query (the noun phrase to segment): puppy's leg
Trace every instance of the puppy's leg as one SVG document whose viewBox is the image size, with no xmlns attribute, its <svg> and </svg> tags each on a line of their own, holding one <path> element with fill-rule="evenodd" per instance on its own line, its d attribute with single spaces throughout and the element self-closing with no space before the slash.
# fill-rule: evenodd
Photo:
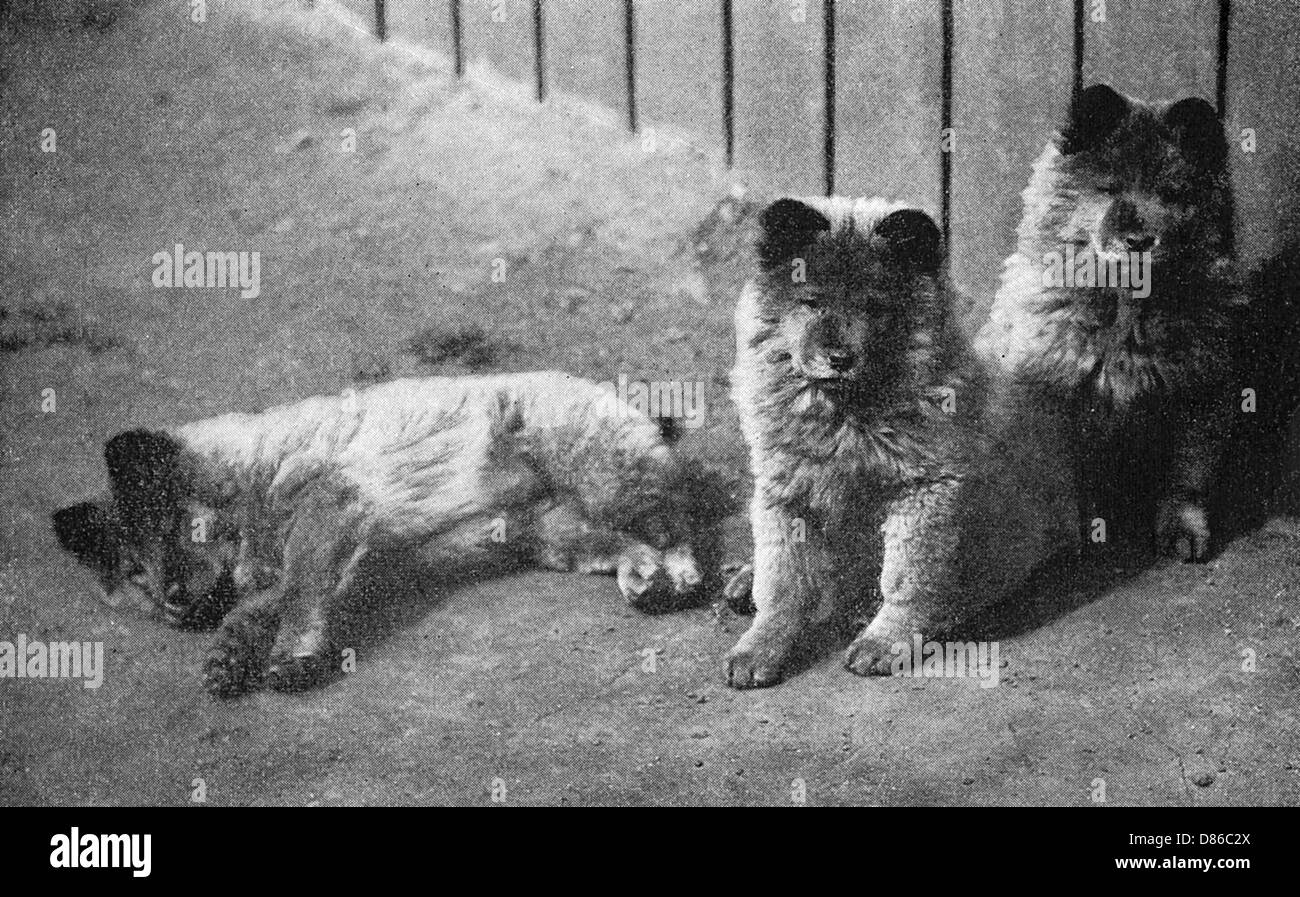
<svg viewBox="0 0 1300 897">
<path fill-rule="evenodd" d="M 316 485 L 299 502 L 290 521 L 284 548 L 284 597 L 281 606 L 280 627 L 271 652 L 266 684 L 281 691 L 297 691 L 312 687 L 338 668 L 339 658 L 334 657 L 328 629 L 331 613 L 352 585 L 359 566 L 369 549 L 363 530 L 364 515 L 357 508 L 352 490 L 326 481 Z"/>
<path fill-rule="evenodd" d="M 683 498 L 674 491 L 681 487 L 679 471 L 661 443 L 624 458 L 614 455 L 610 460 L 614 469 L 603 471 L 601 476 L 574 478 L 575 493 L 538 512 L 534 526 L 537 544 L 533 560 L 546 569 L 616 575 L 621 594 L 630 605 L 642 610 L 665 610 L 698 590 L 703 581 L 691 546 L 687 541 L 686 516 L 677 505 Z M 611 446 L 619 445 L 616 433 L 605 434 Z M 628 506 L 641 508 L 634 516 L 625 512 Z"/>
<path fill-rule="evenodd" d="M 959 600 L 960 575 L 957 564 L 962 522 L 958 516 L 959 481 L 947 480 L 919 488 L 892 503 L 883 529 L 884 543 L 880 584 L 883 601 L 878 614 L 848 648 L 844 666 L 858 675 L 890 674 L 894 644 L 910 642 L 914 633 L 925 635 L 947 623 L 954 609 L 953 602 Z"/>
<path fill-rule="evenodd" d="M 809 623 L 820 600 L 822 588 L 830 582 L 828 550 L 821 535 L 808 532 L 802 541 L 795 538 L 795 521 L 781 510 L 767 507 L 761 489 L 756 491 L 751 513 L 755 545 L 752 591 L 756 614 L 751 626 L 726 656 L 727 684 L 737 688 L 764 687 L 780 681 L 783 667 L 796 640 Z"/>
<path fill-rule="evenodd" d="M 248 597 L 226 617 L 204 663 L 204 684 L 207 691 L 216 697 L 231 698 L 261 687 L 273 643 L 280 624 L 284 592 L 277 588 Z"/>
<path fill-rule="evenodd" d="M 576 504 L 561 504 L 541 514 L 536 524 L 537 544 L 534 559 L 540 567 L 559 571 L 616 576 L 620 593 L 629 604 L 641 610 L 656 610 L 668 607 L 679 598 L 694 593 L 703 581 L 689 545 L 679 545 L 662 552 L 630 535 L 609 530 L 592 524 Z"/>
<path fill-rule="evenodd" d="M 1178 556 L 1182 561 L 1206 561 L 1210 551 L 1211 531 L 1205 504 L 1219 460 L 1221 448 L 1231 424 L 1228 415 L 1216 409 L 1201 409 L 1180 436 L 1169 481 L 1170 487 L 1158 502 L 1155 526 L 1156 547 L 1159 552 Z"/>
<path fill-rule="evenodd" d="M 673 603 L 674 595 L 689 593 L 700 582 L 688 547 L 681 553 L 672 553 L 673 567 L 669 563 L 670 554 L 630 537 L 612 534 L 614 538 L 603 542 L 615 541 L 618 547 L 599 551 L 578 551 L 573 554 L 570 569 L 584 574 L 614 575 L 621 595 L 629 605 L 643 611 L 664 610 Z"/>
<path fill-rule="evenodd" d="M 209 650 L 204 667 L 204 683 L 207 691 L 217 697 L 230 698 L 261 687 L 274 638 L 279 628 L 283 601 L 283 581 L 279 574 L 280 558 L 268 550 L 258 552 L 258 544 L 247 534 L 251 531 L 246 527 L 238 547 L 229 579 L 236 604 L 221 622 L 216 640 Z"/>
</svg>

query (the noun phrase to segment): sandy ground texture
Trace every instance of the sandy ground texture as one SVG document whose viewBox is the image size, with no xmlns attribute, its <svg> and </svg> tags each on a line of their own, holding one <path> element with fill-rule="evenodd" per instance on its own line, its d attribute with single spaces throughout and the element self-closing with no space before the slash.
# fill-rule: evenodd
<svg viewBox="0 0 1300 897">
<path fill-rule="evenodd" d="M 486 83 L 455 85 L 438 62 L 423 62 L 277 7 L 254 19 L 247 6 L 212 1 L 204 26 L 188 22 L 185 2 L 138 5 L 120 18 L 69 31 L 28 26 L 3 34 L 4 232 L 0 332 L 0 639 L 103 641 L 108 671 L 97 691 L 69 681 L 0 680 L 0 804 L 188 804 L 199 785 L 210 804 L 490 803 L 494 794 L 513 804 L 791 803 L 804 793 L 809 804 L 1092 804 L 1100 788 L 1109 804 L 1300 804 L 1300 524 L 1282 517 L 1233 542 L 1208 566 L 1159 565 L 1136 576 L 1062 582 L 1045 590 L 1041 610 L 1000 637 L 999 687 L 983 689 L 970 679 L 855 679 L 828 648 L 777 689 L 738 693 L 722 685 L 722 657 L 749 621 L 717 606 L 647 617 L 624 606 L 611 580 L 535 573 L 461 587 L 395 607 L 360 652 L 359 670 L 325 689 L 296 697 L 264 692 L 223 704 L 202 692 L 199 669 L 212 634 L 175 632 L 137 607 L 111 607 L 96 598 L 91 578 L 56 548 L 48 512 L 104 488 L 101 443 L 117 430 L 269 405 L 403 373 L 564 368 L 587 376 L 705 380 L 710 401 L 707 427 L 686 435 L 684 447 L 730 474 L 745 467 L 742 446 L 724 388 L 731 350 L 730 248 L 710 237 L 736 208 L 729 182 L 706 155 L 662 141 L 653 154 L 612 126 Z M 194 248 L 261 252 L 262 292 L 152 289 L 152 254 L 180 242 Z M 483 328 L 477 340 L 444 340 L 469 324 Z M 57 132 L 57 152 L 40 152 L 42 129 Z M 57 411 L 41 411 L 45 389 L 55 389 Z M 496 259 L 507 263 L 504 283 L 491 280 Z"/>
</svg>

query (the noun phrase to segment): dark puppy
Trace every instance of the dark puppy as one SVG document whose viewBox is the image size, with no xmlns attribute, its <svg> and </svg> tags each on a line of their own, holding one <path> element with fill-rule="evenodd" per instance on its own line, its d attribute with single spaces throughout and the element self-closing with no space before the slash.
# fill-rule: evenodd
<svg viewBox="0 0 1300 897">
<path fill-rule="evenodd" d="M 989 320 L 976 339 L 976 349 L 996 371 L 991 417 L 1002 422 L 1007 440 L 1035 443 L 1035 451 L 1058 462 L 1061 487 L 1078 491 L 1083 539 L 1177 552 L 1187 559 L 1204 560 L 1212 542 L 1206 503 L 1242 386 L 1233 380 L 1232 333 L 1244 302 L 1235 280 L 1226 140 L 1213 106 L 1196 97 L 1169 103 L 1142 103 L 1100 84 L 1078 94 L 1065 129 L 1047 145 L 1023 194 L 1025 208 L 1016 252 L 1007 260 Z"/>
</svg>

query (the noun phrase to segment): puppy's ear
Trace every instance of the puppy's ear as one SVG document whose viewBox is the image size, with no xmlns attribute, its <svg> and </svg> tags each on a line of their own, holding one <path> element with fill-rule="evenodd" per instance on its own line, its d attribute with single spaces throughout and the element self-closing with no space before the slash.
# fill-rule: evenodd
<svg viewBox="0 0 1300 897">
<path fill-rule="evenodd" d="M 908 273 L 934 276 L 938 274 L 942 259 L 941 235 L 939 229 L 929 215 L 916 209 L 902 209 L 889 214 L 876 225 L 872 232 L 871 243 L 881 254 L 886 263 L 904 270 Z"/>
<path fill-rule="evenodd" d="M 1062 134 L 1061 153 L 1071 155 L 1097 147 L 1119 127 L 1131 112 L 1131 106 L 1127 100 L 1107 85 L 1099 83 L 1078 93 L 1073 99 L 1068 123 Z"/>
<path fill-rule="evenodd" d="M 1200 168 L 1209 171 L 1219 171 L 1226 167 L 1228 148 L 1221 121 L 1214 107 L 1202 98 L 1187 98 L 1173 104 L 1164 114 L 1163 120 L 1173 133 L 1174 139 L 1184 157 Z"/>
<path fill-rule="evenodd" d="M 130 527 L 153 526 L 178 508 L 180 499 L 177 481 L 180 447 L 172 437 L 160 432 L 139 429 L 118 434 L 106 443 L 104 454 L 112 491 L 123 523 Z"/>
<path fill-rule="evenodd" d="M 825 215 L 801 201 L 790 198 L 784 198 L 771 203 L 761 214 L 759 220 L 760 232 L 757 247 L 759 257 L 763 265 L 768 268 L 776 267 L 796 257 L 815 240 L 819 232 L 828 231 L 832 224 Z"/>
<path fill-rule="evenodd" d="M 62 548 L 73 555 L 82 563 L 102 573 L 111 572 L 117 568 L 120 556 L 120 545 L 116 523 L 107 509 L 95 502 L 87 501 L 55 511 L 51 516 L 55 533 Z"/>
</svg>

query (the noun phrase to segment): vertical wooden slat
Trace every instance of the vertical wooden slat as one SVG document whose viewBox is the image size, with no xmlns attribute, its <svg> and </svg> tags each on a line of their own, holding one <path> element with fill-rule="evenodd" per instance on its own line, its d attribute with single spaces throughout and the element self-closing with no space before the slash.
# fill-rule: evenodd
<svg viewBox="0 0 1300 897">
<path fill-rule="evenodd" d="M 621 0 L 548 0 L 546 23 L 548 80 L 554 89 L 595 101 L 609 110 L 624 110 L 626 105 L 625 10 Z"/>
<path fill-rule="evenodd" d="M 1226 102 L 1226 125 L 1236 197 L 1238 254 L 1248 268 L 1300 241 L 1300 135 L 1300 30 L 1296 26 L 1293 0 L 1237 0 L 1233 4 L 1227 69 Z M 1246 152 L 1244 128 L 1254 130 L 1255 152 Z"/>
<path fill-rule="evenodd" d="M 997 284 L 1001 263 L 1015 248 L 1015 229 L 1022 215 L 1021 192 L 1028 181 L 1032 162 L 1040 155 L 1048 139 L 1064 122 L 1074 81 L 1074 0 L 967 0 L 954 7 L 953 128 L 950 271 L 956 283 L 972 300 L 974 320 L 985 313 Z"/>
<path fill-rule="evenodd" d="M 836 98 L 836 17 L 835 0 L 823 0 L 823 107 L 822 120 L 823 142 L 823 177 L 824 193 L 829 196 L 835 192 L 835 182 Z"/>
<path fill-rule="evenodd" d="M 1230 40 L 1231 6 L 1230 0 L 1219 0 L 1219 25 L 1217 39 L 1216 83 L 1216 107 L 1221 117 L 1225 114 L 1227 98 L 1227 84 Z"/>
<path fill-rule="evenodd" d="M 1072 94 L 1076 95 L 1084 88 L 1083 79 L 1085 44 L 1084 22 L 1085 18 L 1085 5 L 1088 0 L 1074 0 L 1074 10 L 1072 46 L 1073 52 Z"/>
<path fill-rule="evenodd" d="M 453 62 L 455 74 L 459 77 L 463 76 L 464 69 L 463 25 L 461 13 L 462 0 L 450 0 Z"/>
<path fill-rule="evenodd" d="M 734 96 L 734 39 L 733 6 L 732 0 L 722 0 L 722 42 L 723 110 L 724 149 L 726 165 L 730 167 L 734 162 L 735 139 Z"/>
<path fill-rule="evenodd" d="M 1227 85 L 1230 45 L 1231 7 L 1230 0 L 1219 0 L 1219 26 L 1217 36 L 1216 82 L 1215 102 L 1217 113 L 1226 126 L 1227 96 Z M 1235 245 L 1236 221 L 1230 218 L 1228 225 L 1230 242 Z"/>
<path fill-rule="evenodd" d="M 546 97 L 545 59 L 545 50 L 544 0 L 533 0 L 533 33 L 535 96 L 539 102 L 544 101 Z"/>
<path fill-rule="evenodd" d="M 485 62 L 498 72 L 524 84 L 534 82 L 534 50 L 532 8 L 532 0 L 462 0 L 463 47 L 467 64 Z"/>
<path fill-rule="evenodd" d="M 940 136 L 951 134 L 952 118 L 954 34 L 955 21 L 952 0 L 941 0 L 942 32 L 941 97 Z M 940 142 L 941 171 L 940 188 L 942 192 L 940 225 L 943 238 L 946 258 L 950 253 L 951 226 L 952 153 Z"/>
<path fill-rule="evenodd" d="M 736 166 L 759 174 L 774 192 L 808 195 L 819 193 L 824 189 L 822 131 L 823 37 L 822 0 L 808 0 L 802 20 L 796 20 L 797 6 L 789 0 L 737 0 L 734 13 L 735 39 Z"/>
<path fill-rule="evenodd" d="M 637 106 L 643 129 L 669 124 L 690 132 L 701 145 L 716 147 L 724 145 L 725 71 L 725 58 L 722 33 L 723 3 L 691 0 L 643 0 L 636 8 L 636 86 Z"/>
<path fill-rule="evenodd" d="M 938 219 L 941 211 L 942 189 L 941 155 L 943 39 L 942 9 L 939 0 L 839 0 L 836 7 L 838 57 L 836 61 L 836 190 L 843 195 L 880 195 L 916 203 Z"/>
<path fill-rule="evenodd" d="M 1106 22 L 1094 22 L 1093 7 L 1089 6 L 1084 22 L 1085 44 L 1084 84 L 1107 83 L 1122 92 L 1144 99 L 1174 99 L 1196 96 L 1212 101 L 1215 95 L 1219 9 L 1217 0 L 1181 0 L 1176 4 L 1163 0 L 1126 0 L 1122 3 L 1112 1 L 1105 5 Z"/>
<path fill-rule="evenodd" d="M 636 24 L 634 0 L 624 0 L 624 51 L 627 119 L 629 131 L 638 131 L 638 112 L 636 98 Z"/>
<path fill-rule="evenodd" d="M 822 17 L 822 180 L 827 197 L 835 192 L 835 0 L 823 0 Z"/>
</svg>

